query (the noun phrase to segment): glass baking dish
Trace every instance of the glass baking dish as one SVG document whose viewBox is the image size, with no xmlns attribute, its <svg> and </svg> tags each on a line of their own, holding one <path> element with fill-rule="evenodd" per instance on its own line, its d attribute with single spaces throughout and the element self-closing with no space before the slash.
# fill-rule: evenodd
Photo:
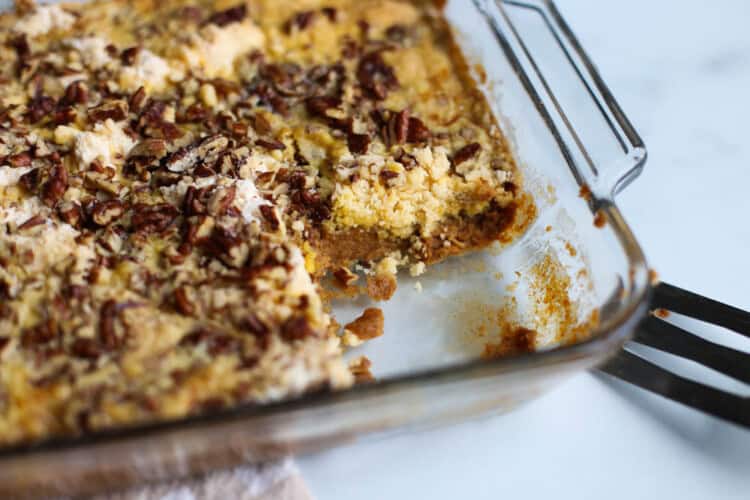
<svg viewBox="0 0 750 500">
<path fill-rule="evenodd" d="M 185 419 L 0 450 L 0 496 L 92 493 L 136 483 L 192 474 L 245 461 L 256 461 L 328 447 L 366 435 L 452 422 L 487 412 L 505 412 L 536 396 L 573 373 L 596 366 L 618 351 L 646 312 L 650 289 L 648 268 L 640 248 L 614 202 L 614 196 L 640 173 L 647 156 L 642 142 L 552 2 L 543 0 L 448 0 L 445 13 L 456 33 L 457 42 L 472 64 L 500 124 L 511 143 L 538 208 L 537 220 L 521 239 L 499 252 L 497 248 L 445 262 L 418 279 L 403 277 L 397 295 L 383 306 L 387 324 L 386 334 L 353 354 L 371 357 L 377 382 L 338 392 L 320 392 L 269 406 L 245 406 Z M 559 321 L 541 325 L 535 294 L 546 278 L 539 275 L 533 283 L 530 270 L 546 258 L 554 258 L 569 277 L 568 291 L 580 317 L 596 317 L 592 331 L 578 332 L 578 343 L 559 342 Z M 493 340 L 491 316 L 502 316 L 508 309 L 497 308 L 511 298 L 518 321 L 538 329 L 537 353 L 483 360 L 483 347 Z M 334 304 L 337 319 L 344 323 L 367 303 L 361 298 L 354 303 Z"/>
</svg>

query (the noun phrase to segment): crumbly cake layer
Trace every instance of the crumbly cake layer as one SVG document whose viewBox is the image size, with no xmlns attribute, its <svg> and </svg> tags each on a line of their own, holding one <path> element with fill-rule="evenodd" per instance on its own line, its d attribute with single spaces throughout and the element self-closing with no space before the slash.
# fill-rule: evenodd
<svg viewBox="0 0 750 500">
<path fill-rule="evenodd" d="M 248 3 L 171 0 L 108 1 L 43 7 L 19 1 L 16 13 L 0 16 L 0 379 L 0 442 L 5 444 L 186 415 L 239 403 L 276 401 L 317 387 L 346 387 L 355 380 L 341 357 L 341 341 L 321 299 L 318 280 L 328 272 L 348 276 L 356 264 L 370 275 L 369 290 L 376 299 L 392 295 L 397 268 L 407 266 L 416 275 L 428 264 L 514 235 L 529 215 L 516 166 L 480 92 L 474 87 L 438 9 L 428 2 L 329 0 L 257 0 Z"/>
</svg>

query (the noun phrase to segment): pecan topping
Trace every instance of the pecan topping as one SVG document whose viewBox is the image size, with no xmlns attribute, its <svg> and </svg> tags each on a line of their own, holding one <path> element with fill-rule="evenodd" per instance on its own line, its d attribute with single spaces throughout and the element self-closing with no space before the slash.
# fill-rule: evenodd
<svg viewBox="0 0 750 500">
<path fill-rule="evenodd" d="M 341 98 L 330 96 L 317 96 L 306 99 L 305 103 L 306 109 L 311 115 L 326 118 L 328 118 L 327 110 L 338 108 L 342 103 Z"/>
<path fill-rule="evenodd" d="M 400 112 L 392 114 L 389 120 L 387 129 L 388 133 L 388 139 L 387 144 L 391 145 L 394 144 L 404 144 L 408 138 L 409 124 L 409 110 L 403 110 Z"/>
<path fill-rule="evenodd" d="M 131 221 L 134 231 L 148 233 L 160 233 L 166 230 L 174 221 L 178 215 L 177 210 L 171 205 L 165 203 L 152 205 L 139 203 L 134 206 Z"/>
<path fill-rule="evenodd" d="M 85 82 L 79 80 L 69 84 L 65 91 L 64 95 L 59 104 L 62 106 L 73 106 L 79 104 L 87 104 L 89 96 L 88 89 Z"/>
<path fill-rule="evenodd" d="M 200 244 L 206 242 L 211 235 L 215 224 L 213 217 L 201 216 L 196 218 L 189 223 L 187 231 L 186 230 L 185 240 L 188 245 Z"/>
<path fill-rule="evenodd" d="M 321 9 L 321 13 L 326 17 L 327 17 L 330 22 L 337 22 L 338 18 L 338 12 L 336 8 L 332 7 L 324 7 Z"/>
<path fill-rule="evenodd" d="M 125 209 L 123 204 L 120 200 L 115 199 L 111 200 L 96 202 L 93 207 L 91 213 L 92 220 L 99 226 L 106 226 L 119 219 L 124 213 Z"/>
<path fill-rule="evenodd" d="M 296 316 L 287 320 L 283 325 L 281 330 L 281 334 L 284 339 L 288 341 L 301 340 L 315 335 L 315 331 L 314 331 L 306 317 Z"/>
<path fill-rule="evenodd" d="M 61 199 L 68 187 L 68 171 L 60 164 L 51 167 L 49 180 L 45 184 L 43 188 L 42 199 L 47 206 L 51 206 Z"/>
<path fill-rule="evenodd" d="M 61 203 L 58 207 L 58 214 L 61 219 L 62 220 L 67 223 L 74 227 L 78 227 L 80 223 L 82 216 L 81 206 L 73 202 L 68 201 Z"/>
<path fill-rule="evenodd" d="M 228 267 L 237 269 L 241 268 L 247 259 L 249 252 L 249 247 L 241 238 L 229 230 L 220 226 L 216 226 L 213 230 L 210 238 L 203 243 L 204 247 L 209 254 L 223 262 Z"/>
<path fill-rule="evenodd" d="M 261 214 L 268 223 L 269 227 L 274 231 L 278 229 L 280 225 L 280 222 L 275 209 L 273 206 L 264 204 L 259 207 Z"/>
<path fill-rule="evenodd" d="M 71 352 L 77 357 L 89 359 L 95 359 L 99 357 L 101 353 L 100 346 L 96 340 L 88 338 L 76 338 L 71 347 Z"/>
<path fill-rule="evenodd" d="M 88 110 L 88 120 L 94 123 L 104 121 L 111 118 L 114 121 L 119 121 L 124 120 L 127 116 L 128 110 L 128 106 L 127 102 L 120 100 L 115 100 L 106 102 Z"/>
<path fill-rule="evenodd" d="M 407 142 L 412 143 L 417 143 L 426 142 L 430 138 L 431 134 L 429 130 L 423 122 L 419 119 L 415 117 L 410 117 L 408 125 Z"/>
<path fill-rule="evenodd" d="M 211 111 L 205 107 L 201 102 L 197 102 L 192 104 L 181 113 L 180 113 L 178 121 L 185 123 L 198 123 L 206 121 L 211 114 Z"/>
<path fill-rule="evenodd" d="M 110 299 L 103 303 L 100 309 L 98 327 L 100 340 L 103 346 L 109 350 L 114 350 L 121 346 L 123 339 L 117 335 L 116 326 L 116 322 L 121 312 L 127 309 L 141 306 L 142 305 L 134 302 L 129 302 L 117 303 L 114 299 Z"/>
<path fill-rule="evenodd" d="M 39 182 L 40 173 L 40 169 L 36 168 L 22 175 L 19 179 L 19 183 L 29 192 L 35 192 Z"/>
<path fill-rule="evenodd" d="M 392 67 L 386 64 L 383 59 L 380 51 L 374 51 L 362 57 L 357 68 L 356 76 L 360 85 L 369 97 L 378 100 L 382 100 L 386 98 L 389 90 L 393 90 L 398 87 L 399 83 L 394 71 Z"/>
<path fill-rule="evenodd" d="M 243 21 L 247 14 L 247 10 L 246 5 L 243 4 L 215 13 L 208 18 L 205 24 L 215 24 L 221 27 L 223 27 L 229 24 Z"/>
<path fill-rule="evenodd" d="M 347 134 L 347 141 L 348 147 L 351 152 L 355 154 L 363 154 L 367 153 L 370 142 L 370 137 L 366 134 L 358 134 L 354 132 Z"/>
<path fill-rule="evenodd" d="M 480 144 L 476 143 L 471 143 L 459 149 L 454 155 L 452 159 L 454 165 L 458 165 L 474 157 L 481 149 Z"/>
<path fill-rule="evenodd" d="M 123 64 L 129 66 L 134 64 L 139 53 L 141 49 L 137 45 L 123 50 L 120 57 Z"/>
<path fill-rule="evenodd" d="M 232 185 L 227 187 L 220 187 L 214 190 L 214 192 L 207 206 L 209 214 L 216 216 L 221 216 L 225 214 L 234 201 L 236 194 L 236 186 Z"/>
<path fill-rule="evenodd" d="M 175 305 L 177 309 L 180 313 L 188 316 L 192 316 L 195 312 L 195 306 L 190 298 L 187 290 L 185 286 L 180 286 L 174 290 L 174 297 Z"/>
<path fill-rule="evenodd" d="M 140 112 L 146 100 L 146 95 L 144 87 L 141 86 L 130 98 L 128 102 L 130 110 L 136 113 Z"/>
<path fill-rule="evenodd" d="M 41 95 L 34 97 L 28 105 L 28 111 L 27 116 L 30 122 L 35 123 L 40 121 L 46 116 L 50 115 L 55 108 L 56 102 L 52 97 Z"/>
<path fill-rule="evenodd" d="M 314 19 L 316 14 L 315 11 L 303 11 L 297 13 L 284 23 L 284 30 L 288 35 L 294 30 L 302 31 L 308 28 Z"/>
<path fill-rule="evenodd" d="M 200 161 L 209 162 L 218 158 L 219 153 L 223 152 L 229 146 L 229 139 L 221 135 L 214 135 L 194 143 L 187 147 L 182 148 L 171 155 L 166 162 L 166 168 L 173 172 L 183 172 L 196 166 Z"/>
<path fill-rule="evenodd" d="M 262 139 L 256 139 L 255 144 L 266 149 L 271 150 L 284 150 L 287 148 L 283 142 L 273 139 Z"/>
<path fill-rule="evenodd" d="M 77 114 L 75 109 L 71 106 L 67 106 L 58 109 L 53 113 L 52 118 L 52 122 L 56 125 L 63 125 L 71 123 L 77 118 Z"/>
<path fill-rule="evenodd" d="M 18 226 L 18 230 L 21 231 L 29 229 L 41 225 L 45 223 L 45 219 L 41 214 L 36 214 Z"/>
<path fill-rule="evenodd" d="M 53 318 L 49 318 L 24 331 L 21 341 L 22 347 L 33 347 L 38 345 L 47 343 L 55 339 L 59 336 L 59 330 L 57 321 Z"/>
<path fill-rule="evenodd" d="M 32 160 L 31 155 L 27 152 L 23 152 L 16 154 L 12 155 L 7 158 L 8 163 L 13 167 L 26 167 L 31 166 Z"/>
</svg>

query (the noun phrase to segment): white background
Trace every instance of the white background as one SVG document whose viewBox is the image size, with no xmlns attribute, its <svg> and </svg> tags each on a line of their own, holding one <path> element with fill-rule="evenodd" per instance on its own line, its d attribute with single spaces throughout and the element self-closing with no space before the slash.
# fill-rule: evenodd
<svg viewBox="0 0 750 500">
<path fill-rule="evenodd" d="M 558 4 L 648 146 L 650 157 L 644 174 L 619 197 L 619 203 L 652 263 L 663 279 L 750 311 L 750 70 L 750 0 L 629 0 L 625 1 L 559 0 Z M 507 415 L 477 420 L 457 426 L 377 441 L 368 441 L 297 459 L 303 474 L 313 493 L 320 499 L 386 499 L 393 498 L 468 499 L 526 497 L 619 499 L 662 498 L 699 499 L 750 498 L 750 433 L 600 375 L 580 374 L 551 393 Z"/>
</svg>

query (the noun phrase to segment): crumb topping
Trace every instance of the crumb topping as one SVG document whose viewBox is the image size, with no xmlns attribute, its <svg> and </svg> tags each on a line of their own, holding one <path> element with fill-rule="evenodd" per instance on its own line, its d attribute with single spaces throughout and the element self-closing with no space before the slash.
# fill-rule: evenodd
<svg viewBox="0 0 750 500">
<path fill-rule="evenodd" d="M 419 276 L 430 262 L 498 239 L 512 222 L 521 192 L 515 164 L 483 98 L 470 80 L 439 10 L 431 4 L 392 0 L 298 0 L 281 9 L 274 0 L 232 4 L 203 1 L 109 1 L 33 6 L 0 16 L 0 288 L 0 445 L 153 420 L 176 418 L 244 402 L 269 402 L 317 388 L 339 388 L 372 378 L 366 358 L 348 367 L 341 357 L 341 343 L 350 346 L 383 333 L 382 311 L 370 308 L 339 337 L 321 297 L 319 279 L 329 271 L 344 289 L 359 279 L 353 269 L 365 269 L 367 293 L 379 301 L 394 295 L 399 267 Z"/>
</svg>

